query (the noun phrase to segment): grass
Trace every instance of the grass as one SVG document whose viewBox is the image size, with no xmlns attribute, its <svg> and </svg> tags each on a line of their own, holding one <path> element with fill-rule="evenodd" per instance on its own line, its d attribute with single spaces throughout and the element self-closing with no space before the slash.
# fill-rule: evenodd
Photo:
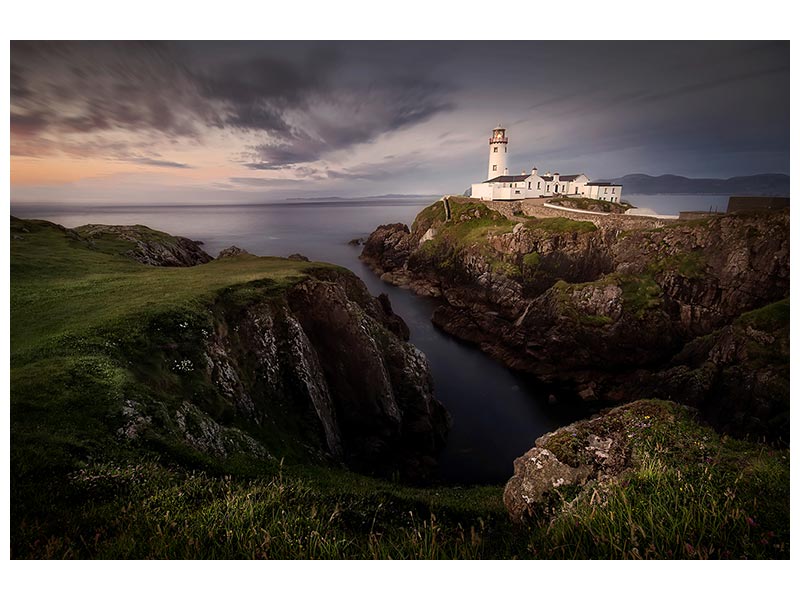
<svg viewBox="0 0 800 600">
<path fill-rule="evenodd" d="M 71 473 L 68 494 L 59 498 L 58 535 L 52 535 L 46 523 L 34 520 L 23 523 L 12 554 L 42 558 L 163 558 L 180 559 L 249 558 L 298 559 L 389 558 L 479 558 L 484 552 L 510 554 L 513 536 L 485 537 L 490 529 L 499 528 L 509 533 L 498 487 L 413 489 L 340 471 L 278 466 L 270 477 L 242 478 L 163 466 L 154 462 L 98 463 Z"/>
<path fill-rule="evenodd" d="M 617 281 L 622 291 L 623 306 L 624 310 L 634 315 L 640 319 L 650 310 L 658 308 L 663 304 L 661 287 L 650 276 L 645 274 L 639 275 L 632 274 L 618 275 L 612 275 Z"/>
<path fill-rule="evenodd" d="M 330 468 L 272 464 L 272 472 L 258 477 L 243 477 L 172 467 L 147 459 L 130 462 L 94 462 L 72 472 L 66 485 L 50 491 L 55 512 L 43 519 L 33 515 L 17 526 L 12 542 L 12 555 L 40 558 L 291 558 L 335 559 L 350 558 L 411 559 L 550 558 L 788 558 L 788 518 L 789 450 L 775 450 L 721 436 L 695 422 L 688 410 L 668 402 L 649 401 L 632 404 L 608 427 L 621 428 L 630 437 L 636 464 L 624 477 L 563 492 L 551 501 L 551 511 L 527 526 L 511 526 L 501 501 L 502 489 L 494 486 L 413 488 Z M 570 446 L 569 437 L 547 445 L 564 462 L 582 450 Z"/>
<path fill-rule="evenodd" d="M 526 269 L 530 269 L 535 270 L 539 265 L 541 261 L 541 257 L 539 253 L 534 251 L 525 255 L 523 258 L 523 265 Z"/>
<path fill-rule="evenodd" d="M 215 318 L 218 305 L 247 306 L 254 301 L 279 302 L 286 287 L 326 266 L 274 258 L 238 257 L 189 268 L 152 268 L 92 247 L 69 232 L 43 222 L 13 221 L 11 257 L 11 555 L 15 558 L 633 558 L 779 558 L 788 557 L 788 452 L 722 437 L 695 422 L 688 412 L 670 403 L 640 403 L 621 418 L 635 438 L 636 466 L 626 477 L 575 491 L 553 501 L 552 512 L 526 527 L 514 527 L 507 518 L 500 486 L 435 486 L 419 488 L 351 473 L 311 455 L 299 435 L 306 423 L 290 411 L 258 429 L 230 414 L 201 374 L 203 336 Z M 263 441 L 270 456 L 256 457 L 238 453 L 216 458 L 177 442 L 169 418 L 187 397 L 221 425 Z M 117 435 L 124 407 L 148 403 L 153 423 L 148 437 L 134 444 Z M 742 322 L 766 328 L 788 322 L 788 300 L 741 317 Z M 648 281 L 628 281 L 627 302 L 644 306 L 653 300 Z M 483 227 L 507 227 L 502 219 L 479 212 L 480 225 L 453 224 L 463 240 Z M 553 449 L 564 461 L 582 452 L 569 437 L 554 438 Z M 535 268 L 533 257 L 522 262 Z"/>
<path fill-rule="evenodd" d="M 572 292 L 589 286 L 596 287 L 603 287 L 609 285 L 617 285 L 621 290 L 624 311 L 633 315 L 638 319 L 642 319 L 647 312 L 661 307 L 663 302 L 661 287 L 647 274 L 627 274 L 611 273 L 596 281 L 577 283 L 569 283 L 562 280 L 557 281 L 552 287 L 556 292 L 560 302 L 567 310 L 567 314 L 577 321 L 590 326 L 602 326 L 612 322 L 611 318 L 600 315 L 587 315 L 572 304 Z"/>
<path fill-rule="evenodd" d="M 53 224 L 26 221 L 19 223 L 16 229 L 27 228 L 31 233 L 12 233 L 23 239 L 11 240 L 11 303 L 13 316 L 11 326 L 12 361 L 32 348 L 57 340 L 68 334 L 78 335 L 123 319 L 145 319 L 166 310 L 198 309 L 209 302 L 219 290 L 249 282 L 268 280 L 282 287 L 302 279 L 309 270 L 319 267 L 320 263 L 309 263 L 277 258 L 266 258 L 244 255 L 189 268 L 152 267 L 134 262 L 126 258 L 91 249 L 87 244 L 68 236 Z"/>
<path fill-rule="evenodd" d="M 789 476 L 789 453 L 719 436 L 693 419 L 688 410 L 674 404 L 648 400 L 630 405 L 610 427 L 618 427 L 631 439 L 636 465 L 632 472 L 608 484 L 593 484 L 545 526 L 534 531 L 529 546 L 538 556 L 551 558 L 585 558 L 589 557 L 694 559 L 699 558 L 787 558 L 789 550 L 788 510 Z M 575 455 L 576 449 L 563 439 L 548 447 L 564 461 Z"/>
<path fill-rule="evenodd" d="M 671 255 L 657 261 L 648 266 L 647 272 L 652 275 L 666 271 L 670 271 L 675 272 L 688 279 L 696 279 L 704 277 L 708 267 L 704 252 L 697 250 L 684 252 Z"/>
<path fill-rule="evenodd" d="M 437 227 L 437 234 L 434 239 L 426 241 L 415 253 L 414 260 L 441 269 L 455 272 L 460 269 L 459 255 L 468 248 L 477 248 L 490 254 L 487 238 L 492 234 L 497 235 L 512 232 L 515 223 L 480 202 L 450 201 L 451 219 L 445 223 L 443 203 L 439 202 L 426 208 L 417 216 L 412 230 L 422 235 L 430 227 Z M 521 272 L 518 266 L 508 262 L 497 256 L 490 259 L 490 268 L 495 272 L 514 277 L 521 277 Z"/>
<path fill-rule="evenodd" d="M 789 297 L 782 300 L 743 314 L 736 321 L 736 323 L 746 327 L 752 327 L 767 332 L 772 332 L 789 326 L 789 316 L 790 308 Z"/>
</svg>

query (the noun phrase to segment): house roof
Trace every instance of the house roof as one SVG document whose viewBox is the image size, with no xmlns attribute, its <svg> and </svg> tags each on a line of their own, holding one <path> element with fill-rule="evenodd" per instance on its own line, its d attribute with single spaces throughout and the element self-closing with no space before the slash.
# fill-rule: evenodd
<svg viewBox="0 0 800 600">
<path fill-rule="evenodd" d="M 569 182 L 573 181 L 578 178 L 582 174 L 576 174 L 572 175 L 559 175 L 559 182 Z M 545 176 L 541 176 L 542 179 L 546 181 L 553 181 L 554 176 L 547 175 Z"/>
<path fill-rule="evenodd" d="M 526 180 L 531 175 L 503 175 L 484 181 L 484 183 L 494 183 L 517 182 L 521 182 Z"/>
<path fill-rule="evenodd" d="M 519 182 L 525 181 L 533 175 L 531 174 L 525 174 L 523 175 L 506 175 L 498 176 L 488 180 L 484 181 L 484 183 L 496 183 Z M 580 174 L 575 174 L 571 175 L 559 175 L 559 182 L 570 182 L 575 180 L 582 175 Z M 540 176 L 536 175 L 545 181 L 553 181 L 553 176 L 549 175 Z M 608 183 L 594 184 L 592 185 L 613 185 Z"/>
<path fill-rule="evenodd" d="M 617 184 L 609 182 L 604 182 L 600 181 L 602 182 L 590 182 L 585 185 L 592 186 L 620 186 L 621 188 L 621 184 Z"/>
</svg>

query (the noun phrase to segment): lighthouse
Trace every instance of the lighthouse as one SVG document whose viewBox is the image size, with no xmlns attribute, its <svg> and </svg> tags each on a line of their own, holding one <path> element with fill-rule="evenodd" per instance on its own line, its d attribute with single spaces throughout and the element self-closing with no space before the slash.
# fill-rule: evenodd
<svg viewBox="0 0 800 600">
<path fill-rule="evenodd" d="M 506 129 L 499 125 L 493 129 L 492 135 L 489 139 L 489 158 L 488 175 L 487 179 L 489 180 L 502 175 L 506 172 L 506 164 L 508 148 L 508 139 L 506 135 Z"/>
</svg>

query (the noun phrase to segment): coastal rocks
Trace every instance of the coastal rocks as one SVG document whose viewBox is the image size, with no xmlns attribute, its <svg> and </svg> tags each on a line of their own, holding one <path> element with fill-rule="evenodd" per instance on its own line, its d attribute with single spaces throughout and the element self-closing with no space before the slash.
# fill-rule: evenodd
<svg viewBox="0 0 800 600">
<path fill-rule="evenodd" d="M 173 236 L 141 225 L 125 226 L 99 225 L 84 225 L 73 230 L 83 240 L 87 241 L 90 247 L 102 251 L 121 254 L 141 263 L 153 266 L 188 267 L 210 262 L 213 258 L 200 248 L 201 243 L 183 237 Z"/>
<path fill-rule="evenodd" d="M 370 302 L 371 306 L 362 308 L 353 302 L 343 287 L 333 282 L 310 279 L 295 286 L 288 294 L 289 306 L 313 347 L 329 390 L 337 419 L 346 461 L 359 470 L 385 472 L 393 468 L 419 479 L 435 464 L 435 455 L 443 445 L 448 425 L 448 417 L 443 407 L 433 397 L 432 378 L 424 355 L 391 331 L 400 319 L 391 311 L 387 298 Z"/>
<path fill-rule="evenodd" d="M 224 292 L 214 305 L 214 330 L 202 334 L 202 376 L 219 399 L 215 401 L 206 393 L 203 402 L 194 406 L 195 413 L 181 409 L 177 425 L 191 447 L 225 457 L 232 451 L 219 436 L 228 431 L 226 423 L 244 421 L 255 431 L 272 437 L 276 431 L 320 460 L 342 463 L 358 471 L 419 481 L 432 477 L 449 428 L 449 415 L 434 397 L 432 377 L 425 356 L 408 342 L 409 328 L 393 311 L 386 295 L 374 299 L 361 281 L 349 272 L 322 268 L 311 270 L 311 275 L 277 295 L 252 293 L 246 305 L 230 300 Z M 197 411 L 212 422 L 198 418 Z"/>
<path fill-rule="evenodd" d="M 306 256 L 298 253 L 294 253 L 286 257 L 290 260 L 293 260 L 306 262 L 310 262 L 309 258 Z"/>
<path fill-rule="evenodd" d="M 789 299 L 744 314 L 731 324 L 688 343 L 670 362 L 665 370 L 641 374 L 629 384 L 628 394 L 659 395 L 666 399 L 674 399 L 699 408 L 707 421 L 723 432 L 760 438 L 764 437 L 785 443 L 789 442 Z"/>
<path fill-rule="evenodd" d="M 658 396 L 679 388 L 680 372 L 692 373 L 687 387 L 697 393 L 689 402 L 697 406 L 719 406 L 719 390 L 725 385 L 707 374 L 718 369 L 713 363 L 702 367 L 675 363 L 673 358 L 690 342 L 724 328 L 741 314 L 787 297 L 789 286 L 789 232 L 787 212 L 725 215 L 705 221 L 675 222 L 666 226 L 626 228 L 623 218 L 611 215 L 597 225 L 561 217 L 514 221 L 493 210 L 493 205 L 450 197 L 449 204 L 453 218 L 447 221 L 440 201 L 421 211 L 410 229 L 401 224 L 381 226 L 367 240 L 361 257 L 384 281 L 444 300 L 431 317 L 436 326 L 461 339 L 479 345 L 482 350 L 510 367 L 528 372 L 545 382 L 571 387 L 577 400 L 611 404 L 634 400 L 636 388 Z M 744 374 L 754 359 L 739 352 L 728 370 L 736 363 Z M 664 381 L 676 384 L 660 390 L 654 383 L 662 371 Z M 714 411 L 723 423 L 726 411 Z"/>
<path fill-rule="evenodd" d="M 380 226 L 372 233 L 364 244 L 364 248 L 360 258 L 365 262 L 380 276 L 387 271 L 391 271 L 402 268 L 413 250 L 408 227 L 401 223 Z"/>
<path fill-rule="evenodd" d="M 244 255 L 250 255 L 250 253 L 234 245 L 221 250 L 218 254 L 217 259 L 221 259 L 239 256 Z"/>
<path fill-rule="evenodd" d="M 669 427 L 675 420 L 675 414 L 687 412 L 673 403 L 642 400 L 612 409 L 592 418 L 574 423 L 538 438 L 533 448 L 514 461 L 514 473 L 505 486 L 503 500 L 510 517 L 516 524 L 550 517 L 552 505 L 569 498 L 575 497 L 622 478 L 639 464 L 639 442 L 654 425 Z"/>
<path fill-rule="evenodd" d="M 535 447 L 514 461 L 514 474 L 505 487 L 503 497 L 504 503 L 512 520 L 519 523 L 532 516 L 537 507 L 544 503 L 548 495 L 560 487 L 576 485 L 585 481 L 591 471 L 587 466 L 582 465 L 578 468 L 574 468 L 561 462 L 547 449 Z"/>
</svg>

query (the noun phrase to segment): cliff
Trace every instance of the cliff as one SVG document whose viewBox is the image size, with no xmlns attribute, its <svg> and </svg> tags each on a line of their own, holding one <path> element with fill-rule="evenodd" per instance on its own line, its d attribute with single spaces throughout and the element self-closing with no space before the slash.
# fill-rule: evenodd
<svg viewBox="0 0 800 600">
<path fill-rule="evenodd" d="M 17 474 L 69 467 L 91 456 L 117 456 L 152 451 L 183 464 L 222 465 L 234 462 L 253 464 L 280 460 L 345 466 L 364 472 L 421 480 L 435 473 L 436 457 L 448 430 L 447 411 L 434 399 L 431 375 L 425 357 L 408 342 L 408 330 L 384 297 L 376 300 L 354 274 L 332 265 L 240 254 L 212 261 L 194 242 L 143 228 L 91 226 L 70 230 L 45 222 L 12 220 L 12 436 L 18 459 L 13 466 Z M 153 265 L 175 266 L 177 262 L 187 268 L 167 269 Z"/>
<path fill-rule="evenodd" d="M 512 368 L 529 372 L 561 389 L 560 395 L 611 405 L 651 395 L 689 402 L 702 408 L 709 418 L 731 431 L 788 439 L 788 361 L 752 360 L 744 353 L 714 351 L 712 342 L 689 344 L 708 335 L 723 344 L 724 330 L 744 314 L 785 299 L 789 289 L 789 241 L 788 212 L 728 215 L 702 221 L 680 222 L 653 229 L 629 229 L 609 216 L 600 224 L 563 218 L 505 217 L 488 205 L 449 197 L 450 220 L 441 201 L 420 212 L 411 230 L 400 224 L 379 227 L 366 242 L 361 258 L 387 281 L 443 300 L 433 316 L 434 323 L 453 335 L 473 343 Z M 735 329 L 735 334 L 761 346 L 788 339 L 788 318 L 781 322 Z M 758 394 L 752 382 L 746 386 L 729 385 L 746 374 L 754 380 L 770 381 L 770 393 Z M 686 384 L 692 383 L 692 392 L 683 397 Z M 779 389 L 778 398 L 763 399 Z"/>
</svg>

